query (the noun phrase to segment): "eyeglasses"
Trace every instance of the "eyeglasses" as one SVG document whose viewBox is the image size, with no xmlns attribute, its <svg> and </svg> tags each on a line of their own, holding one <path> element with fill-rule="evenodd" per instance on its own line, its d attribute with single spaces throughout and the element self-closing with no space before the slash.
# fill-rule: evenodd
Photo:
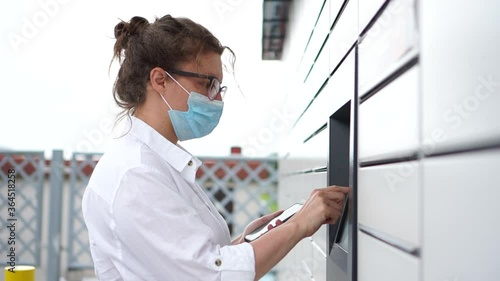
<svg viewBox="0 0 500 281">
<path fill-rule="evenodd" d="M 184 71 L 173 69 L 169 69 L 168 72 L 170 73 L 188 77 L 192 77 L 208 79 L 210 83 L 210 85 L 208 89 L 207 96 L 211 101 L 215 100 L 218 94 L 221 94 L 221 98 L 223 98 L 227 88 L 226 86 L 221 86 L 221 83 L 216 77 L 202 74 Z"/>
</svg>

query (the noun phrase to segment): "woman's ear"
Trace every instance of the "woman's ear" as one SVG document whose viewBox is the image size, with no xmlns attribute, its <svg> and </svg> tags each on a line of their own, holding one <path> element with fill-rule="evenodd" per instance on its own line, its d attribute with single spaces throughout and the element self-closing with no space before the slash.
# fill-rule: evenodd
<svg viewBox="0 0 500 281">
<path fill-rule="evenodd" d="M 168 81 L 168 77 L 166 73 L 163 69 L 159 67 L 154 67 L 150 72 L 150 80 L 151 86 L 155 91 L 159 93 L 163 93 L 165 92 L 166 82 Z"/>
</svg>

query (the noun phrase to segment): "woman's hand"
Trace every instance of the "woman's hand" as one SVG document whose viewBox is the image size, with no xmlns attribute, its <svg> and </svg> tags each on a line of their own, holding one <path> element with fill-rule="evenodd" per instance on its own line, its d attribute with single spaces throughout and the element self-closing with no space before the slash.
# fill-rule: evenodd
<svg viewBox="0 0 500 281">
<path fill-rule="evenodd" d="M 275 212 L 261 217 L 255 220 L 248 224 L 243 233 L 243 234 L 233 241 L 232 244 L 239 244 L 245 242 L 244 237 L 255 230 L 259 227 L 270 221 L 281 214 L 284 210 L 280 210 Z M 277 221 L 276 224 L 277 225 L 281 224 L 281 221 Z"/>
<path fill-rule="evenodd" d="M 329 187 L 313 190 L 309 197 L 299 212 L 296 213 L 290 220 L 290 222 L 294 221 L 299 227 L 303 233 L 303 237 L 307 237 L 311 236 L 324 224 L 335 224 L 341 215 L 344 203 L 344 197 L 352 190 L 348 187 L 330 186 Z"/>
</svg>

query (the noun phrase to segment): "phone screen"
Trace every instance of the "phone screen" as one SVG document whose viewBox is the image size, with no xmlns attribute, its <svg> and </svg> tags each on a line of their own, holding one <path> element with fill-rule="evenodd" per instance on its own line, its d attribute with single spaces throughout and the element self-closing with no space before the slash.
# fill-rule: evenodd
<svg viewBox="0 0 500 281">
<path fill-rule="evenodd" d="M 268 227 L 269 225 L 276 226 L 276 221 L 279 220 L 283 222 L 283 223 L 287 221 L 289 219 L 297 212 L 301 209 L 302 205 L 303 204 L 297 203 L 288 208 L 281 214 L 277 217 L 259 227 L 255 230 L 249 234 L 245 236 L 245 241 L 250 242 L 258 238 L 264 234 L 268 232 Z"/>
</svg>

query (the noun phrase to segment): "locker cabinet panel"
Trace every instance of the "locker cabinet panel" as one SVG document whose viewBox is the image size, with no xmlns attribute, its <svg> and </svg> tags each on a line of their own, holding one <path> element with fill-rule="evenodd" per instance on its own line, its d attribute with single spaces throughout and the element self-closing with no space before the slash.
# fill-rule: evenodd
<svg viewBox="0 0 500 281">
<path fill-rule="evenodd" d="M 326 275 L 326 258 L 325 253 L 322 252 L 317 250 L 313 247 L 313 251 L 312 260 L 313 264 L 312 269 L 312 274 L 315 281 L 325 281 L 329 280 Z M 319 230 L 325 233 L 326 233 L 326 228 L 323 227 Z"/>
<path fill-rule="evenodd" d="M 359 26 L 360 34 L 363 30 L 375 15 L 380 8 L 384 4 L 385 0 L 359 0 Z"/>
<path fill-rule="evenodd" d="M 406 156 L 417 151 L 419 138 L 418 131 L 419 120 L 418 107 L 418 67 L 414 67 L 361 104 L 359 110 L 359 157 L 361 162 Z"/>
<path fill-rule="evenodd" d="M 312 239 L 311 243 L 313 243 L 314 249 L 326 259 L 327 253 L 327 225 L 322 225 L 319 230 L 311 237 Z M 323 262 L 325 262 L 325 266 L 326 266 L 326 262 L 323 258 Z"/>
<path fill-rule="evenodd" d="M 500 34 L 499 30 L 500 20 L 498 13 L 500 9 L 500 2 L 491 0 L 482 2 L 478 5 L 469 5 L 467 2 L 445 1 L 423 1 L 421 10 L 422 46 L 421 59 L 422 63 L 423 99 L 423 140 L 427 145 L 424 153 L 429 154 L 448 152 L 494 145 L 500 144 L 500 83 Z M 442 14 L 451 10 L 448 17 L 443 18 Z M 464 22 L 464 18 L 473 19 Z"/>
<path fill-rule="evenodd" d="M 303 141 L 305 137 L 301 138 L 302 141 L 297 142 L 296 146 L 291 149 L 289 154 L 288 159 L 299 162 L 300 164 L 300 169 L 294 170 L 288 170 L 288 172 L 294 172 L 307 170 L 320 167 L 327 167 L 328 151 L 328 129 L 325 129 L 313 137 L 304 144 Z M 310 132 L 310 134 L 314 132 L 312 129 Z"/>
<path fill-rule="evenodd" d="M 328 79 L 329 75 L 329 60 L 328 58 L 329 54 L 327 48 L 323 49 L 318 58 L 314 64 L 308 77 L 304 84 L 304 88 L 301 94 L 302 96 L 304 106 L 306 106 L 311 99 L 317 94 L 321 87 L 324 82 Z"/>
<path fill-rule="evenodd" d="M 321 173 L 312 173 L 306 174 L 303 176 L 305 182 L 303 186 L 304 190 L 306 190 L 307 196 L 303 197 L 302 200 L 304 200 L 308 198 L 310 194 L 314 189 L 323 188 L 327 186 L 327 174 L 328 173 L 325 172 Z"/>
<path fill-rule="evenodd" d="M 413 256 L 399 250 L 362 232 L 358 232 L 358 281 L 371 281 L 375 280 L 392 281 L 419 281 L 419 271 L 420 263 L 419 259 Z M 439 279 L 431 279 L 435 280 Z"/>
<path fill-rule="evenodd" d="M 410 55 L 417 49 L 417 27 L 416 12 L 413 0 L 400 0 L 396 1 L 392 1 L 370 29 L 362 40 L 359 49 L 359 94 L 363 95 L 372 87 L 387 77 L 395 70 L 394 67 L 398 66 L 401 61 L 405 61 L 406 55 Z"/>
<path fill-rule="evenodd" d="M 500 206 L 499 202 L 500 194 L 500 149 L 490 151 L 474 152 L 424 159 L 423 164 L 423 205 L 424 211 L 423 244 L 424 280 L 496 280 L 500 275 L 500 267 L 498 267 L 498 254 L 500 250 L 499 238 L 500 234 Z"/>
<path fill-rule="evenodd" d="M 359 169 L 358 176 L 358 222 L 363 225 L 373 228 L 386 234 L 418 246 L 420 245 L 420 191 L 419 186 L 420 164 L 415 161 L 402 163 L 376 166 L 363 168 Z"/>
<path fill-rule="evenodd" d="M 317 13 L 308 17 L 315 19 L 311 26 L 311 36 L 309 41 L 309 37 L 305 39 L 308 44 L 303 54 L 299 68 L 299 76 L 302 81 L 306 81 L 306 77 L 314 63 L 315 59 L 319 53 L 321 47 L 329 31 L 329 1 L 326 1 L 324 8 L 321 10 L 322 5 L 323 1 L 313 1 L 317 3 L 308 2 L 310 5 L 314 5 Z M 318 20 L 316 23 L 316 19 Z"/>
<path fill-rule="evenodd" d="M 355 86 L 354 73 L 355 75 L 355 53 L 351 52 L 325 86 L 322 90 L 312 102 L 306 111 L 293 129 L 292 137 L 297 138 L 302 141 L 309 137 L 312 133 L 323 125 L 328 122 L 329 117 L 354 96 Z"/>
<path fill-rule="evenodd" d="M 341 8 L 345 1 L 346 0 L 331 0 L 330 3 L 330 27 L 331 27 L 341 11 Z"/>
<path fill-rule="evenodd" d="M 314 61 L 317 56 L 322 45 L 329 32 L 329 1 L 326 1 L 325 5 L 320 14 L 315 26 L 306 51 L 304 55 L 304 59 L 308 61 Z"/>
<path fill-rule="evenodd" d="M 358 36 L 358 1 L 349 1 L 342 13 L 338 21 L 331 31 L 329 42 L 328 41 L 330 54 L 329 58 L 330 64 L 329 71 L 333 72 L 340 62 L 343 57 L 347 54 L 349 50 L 357 40 Z"/>
<path fill-rule="evenodd" d="M 314 267 L 313 258 L 313 251 L 311 243 L 308 239 L 301 240 L 279 264 L 278 280 L 287 281 L 293 280 L 302 281 L 310 281 L 312 276 Z"/>
<path fill-rule="evenodd" d="M 302 198 L 306 194 L 303 190 L 303 178 L 296 176 L 284 176 L 284 174 L 299 170 L 303 167 L 301 161 L 282 160 L 279 164 L 280 166 L 280 176 L 278 184 L 278 200 L 280 209 L 284 209 L 293 204 Z"/>
</svg>

